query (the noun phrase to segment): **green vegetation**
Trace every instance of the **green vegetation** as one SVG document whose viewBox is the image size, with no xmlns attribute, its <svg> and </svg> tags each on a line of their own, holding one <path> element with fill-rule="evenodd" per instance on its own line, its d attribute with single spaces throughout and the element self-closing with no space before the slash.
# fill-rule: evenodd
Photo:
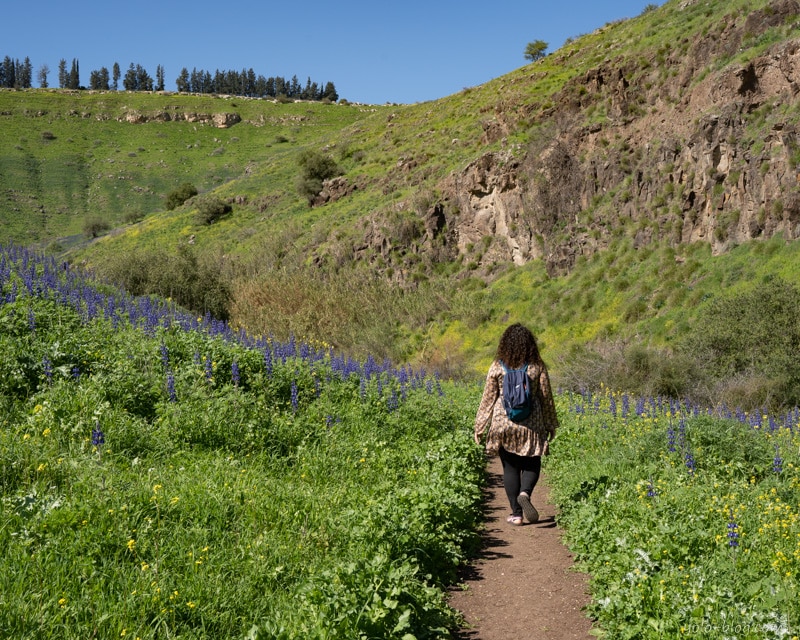
<svg viewBox="0 0 800 640">
<path fill-rule="evenodd" d="M 589 610 L 600 626 L 600 637 L 627 638 L 689 637 L 709 640 L 725 636 L 748 640 L 791 637 L 800 624 L 797 605 L 800 569 L 800 467 L 797 462 L 799 415 L 775 416 L 696 416 L 694 408 L 680 403 L 664 404 L 613 394 L 562 397 L 562 427 L 547 461 L 547 471 L 571 548 L 581 568 L 590 573 L 593 602 Z"/>
<path fill-rule="evenodd" d="M 209 321 L 192 329 L 191 320 L 157 300 L 134 300 L 79 279 L 53 263 L 4 249 L 0 256 L 0 340 L 5 358 L 0 377 L 0 636 L 24 639 L 51 637 L 216 638 L 447 638 L 459 619 L 446 605 L 445 589 L 476 544 L 484 457 L 471 440 L 469 410 L 477 391 L 450 387 L 442 397 L 438 381 L 415 372 L 346 361 L 310 344 L 243 341 Z"/>
<path fill-rule="evenodd" d="M 774 277 L 800 287 L 795 247 L 779 238 L 733 246 L 745 211 L 723 211 L 707 238 L 726 245 L 726 253 L 714 256 L 707 244 L 682 244 L 686 227 L 697 222 L 698 211 L 684 208 L 699 177 L 678 159 L 689 140 L 651 140 L 653 157 L 619 133 L 616 124 L 649 114 L 650 98 L 674 104 L 708 74 L 725 73 L 797 33 L 793 20 L 767 26 L 758 38 L 744 38 L 736 56 L 712 60 L 673 96 L 661 83 L 715 28 L 738 29 L 755 13 L 768 22 L 767 0 L 684 4 L 675 0 L 576 38 L 557 51 L 500 78 L 430 103 L 411 105 L 339 105 L 206 96 L 40 91 L 0 91 L 4 135 L 0 145 L 0 238 L 40 246 L 139 292 L 161 293 L 200 314 L 209 311 L 251 331 L 286 338 L 292 333 L 328 342 L 349 353 L 439 368 L 449 378 L 482 376 L 500 331 L 513 319 L 532 324 L 549 351 L 553 376 L 567 389 L 604 382 L 638 393 L 690 394 L 708 402 L 726 401 L 745 381 L 747 403 L 792 403 L 798 391 L 763 370 L 736 373 L 740 380 L 722 380 L 683 345 L 701 338 L 700 313 L 720 295 L 737 295 Z M 619 173 L 619 182 L 561 217 L 554 214 L 556 194 L 538 172 L 518 174 L 520 186 L 535 185 L 540 195 L 510 227 L 531 230 L 530 244 L 542 255 L 580 255 L 568 274 L 555 276 L 536 261 L 520 267 L 496 258 L 499 237 L 459 243 L 456 229 L 462 204 L 445 191 L 449 181 L 491 151 L 504 163 L 527 163 L 568 127 L 598 129 L 597 144 L 578 162 Z M 788 131 L 800 121 L 800 110 L 789 100 L 741 113 L 753 168 L 734 156 L 728 174 L 709 171 L 706 195 L 712 207 L 721 205 L 752 172 L 772 171 L 765 143 L 773 131 Z M 608 96 L 586 90 L 587 73 L 619 69 L 627 84 L 624 114 Z M 753 223 L 762 227 L 793 217 L 795 192 L 787 188 L 762 207 Z M 309 208 L 326 177 L 340 176 L 344 196 Z M 185 184 L 192 184 L 199 194 L 184 200 Z M 785 135 L 790 166 L 797 150 Z M 671 180 L 679 171 L 688 177 L 682 182 Z M 652 193 L 645 203 L 636 192 Z"/>
<path fill-rule="evenodd" d="M 477 551 L 484 455 L 470 437 L 480 386 L 445 384 L 409 370 L 344 359 L 324 346 L 250 339 L 207 319 L 194 320 L 158 299 L 134 299 L 81 278 L 57 264 L 20 249 L 0 252 L 0 339 L 6 363 L 0 371 L 0 501 L 0 634 L 22 640 L 63 635 L 156 638 L 248 637 L 256 640 L 342 637 L 447 638 L 459 625 L 459 616 L 447 607 L 444 589 L 456 579 L 456 569 Z M 689 403 L 605 392 L 558 395 L 561 428 L 544 463 L 571 550 L 592 579 L 592 613 L 600 636 L 650 638 L 683 635 L 709 639 L 732 633 L 744 639 L 780 638 L 797 626 L 800 524 L 797 409 L 783 416 L 739 413 L 710 417 Z M 763 295 L 775 303 L 794 293 L 778 285 Z"/>
<path fill-rule="evenodd" d="M 168 193 L 165 202 L 165 208 L 168 210 L 172 210 L 179 206 L 183 205 L 186 201 L 198 194 L 197 188 L 192 183 L 184 183 L 174 190 Z"/>
</svg>

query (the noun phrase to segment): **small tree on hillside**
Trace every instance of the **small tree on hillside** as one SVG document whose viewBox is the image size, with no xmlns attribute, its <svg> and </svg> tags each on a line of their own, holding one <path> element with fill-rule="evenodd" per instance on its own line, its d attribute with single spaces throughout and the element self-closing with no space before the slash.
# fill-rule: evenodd
<svg viewBox="0 0 800 640">
<path fill-rule="evenodd" d="M 167 194 L 166 198 L 165 205 L 168 210 L 173 210 L 198 194 L 197 188 L 192 184 L 187 182 L 182 184 L 171 192 Z"/>
<path fill-rule="evenodd" d="M 216 196 L 207 196 L 198 202 L 197 207 L 197 220 L 202 224 L 210 225 L 232 212 L 232 206 Z"/>
<path fill-rule="evenodd" d="M 541 40 L 537 40 L 527 44 L 525 49 L 524 56 L 527 60 L 536 61 L 542 58 L 546 55 L 546 51 L 549 45 L 545 42 Z"/>
<path fill-rule="evenodd" d="M 313 204 L 315 197 L 322 191 L 323 181 L 337 175 L 339 170 L 334 160 L 325 154 L 312 150 L 302 152 L 298 160 L 301 170 L 297 183 L 298 192 L 309 201 L 309 205 Z"/>
<path fill-rule="evenodd" d="M 48 64 L 42 64 L 39 68 L 37 74 L 37 79 L 41 88 L 48 88 L 48 82 L 47 78 L 50 71 Z"/>
</svg>

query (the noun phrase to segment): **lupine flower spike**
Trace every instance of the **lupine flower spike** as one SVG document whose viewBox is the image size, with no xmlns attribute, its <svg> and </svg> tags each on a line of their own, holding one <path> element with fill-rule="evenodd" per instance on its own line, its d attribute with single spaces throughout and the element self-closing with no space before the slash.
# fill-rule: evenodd
<svg viewBox="0 0 800 640">
<path fill-rule="evenodd" d="M 777 444 L 775 447 L 775 455 L 773 461 L 773 472 L 776 474 L 781 474 L 783 470 L 783 460 L 780 454 L 780 450 Z"/>
<path fill-rule="evenodd" d="M 728 530 L 727 534 L 729 547 L 734 556 L 739 545 L 739 538 L 738 525 L 735 519 L 732 507 L 730 510 L 729 521 L 727 526 Z"/>
</svg>

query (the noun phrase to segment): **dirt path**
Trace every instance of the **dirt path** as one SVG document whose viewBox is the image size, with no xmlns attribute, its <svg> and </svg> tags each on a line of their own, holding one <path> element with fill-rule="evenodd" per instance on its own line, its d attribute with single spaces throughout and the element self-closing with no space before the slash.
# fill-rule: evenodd
<svg viewBox="0 0 800 640">
<path fill-rule="evenodd" d="M 587 639 L 593 624 L 581 609 L 589 602 L 587 576 L 573 570 L 573 558 L 561 541 L 561 532 L 555 524 L 556 509 L 550 501 L 546 478 L 541 479 L 534 491 L 532 501 L 540 513 L 539 523 L 515 527 L 505 522 L 510 510 L 502 482 L 502 467 L 498 457 L 489 461 L 489 477 L 485 505 L 487 518 L 483 547 L 478 557 L 464 575 L 464 588 L 451 591 L 450 604 L 463 613 L 469 625 L 456 636 L 460 640 L 508 640 L 512 638 L 535 638 L 545 640 Z"/>
</svg>

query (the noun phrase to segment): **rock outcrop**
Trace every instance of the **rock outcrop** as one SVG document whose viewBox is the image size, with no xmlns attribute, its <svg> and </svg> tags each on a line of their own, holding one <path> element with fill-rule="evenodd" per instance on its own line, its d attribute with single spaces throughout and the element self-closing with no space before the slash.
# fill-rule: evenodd
<svg viewBox="0 0 800 640">
<path fill-rule="evenodd" d="M 189 112 L 176 111 L 174 114 L 167 111 L 161 111 L 149 114 L 142 113 L 138 111 L 132 110 L 127 112 L 118 120 L 132 124 L 142 124 L 150 122 L 158 122 L 183 121 L 207 125 L 211 125 L 218 128 L 228 128 L 240 122 L 242 117 L 237 113 L 227 112 L 208 114 L 201 114 Z"/>
<path fill-rule="evenodd" d="M 739 21 L 731 19 L 717 32 L 684 44 L 688 54 L 677 51 L 663 61 L 670 71 L 665 81 L 661 69 L 653 68 L 649 77 L 621 62 L 607 61 L 566 86 L 550 111 L 539 115 L 540 123 L 550 123 L 550 133 L 526 148 L 488 153 L 438 185 L 450 239 L 462 255 L 476 253 L 482 267 L 506 260 L 519 264 L 542 257 L 553 274 L 570 270 L 577 257 L 605 248 L 622 225 L 630 232 L 637 246 L 657 240 L 675 243 L 708 242 L 716 254 L 748 240 L 781 234 L 788 239 L 800 238 L 800 128 L 795 117 L 800 91 L 800 39 L 783 42 L 746 64 L 703 75 L 704 60 L 736 53 L 744 38 L 753 38 L 771 27 L 800 17 L 800 4 L 795 0 L 779 0 Z M 506 114 L 483 125 L 487 141 L 498 139 L 514 129 Z M 602 105 L 608 115 L 604 122 L 587 124 L 584 115 L 588 107 Z"/>
</svg>

